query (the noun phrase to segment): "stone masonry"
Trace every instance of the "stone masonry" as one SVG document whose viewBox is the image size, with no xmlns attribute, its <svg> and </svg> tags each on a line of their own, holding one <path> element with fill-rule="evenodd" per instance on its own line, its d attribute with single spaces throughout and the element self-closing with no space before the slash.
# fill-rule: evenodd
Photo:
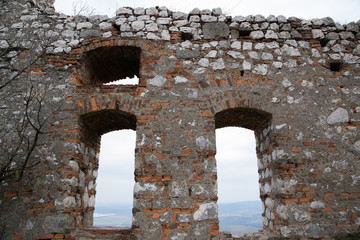
<svg viewBox="0 0 360 240">
<path fill-rule="evenodd" d="M 44 122 L 37 146 L 28 159 L 35 164 L 26 168 L 21 179 L 14 176 L 0 182 L 0 239 L 6 239 L 230 239 L 331 239 L 360 233 L 360 22 L 341 25 L 328 18 L 308 20 L 281 16 L 224 16 L 221 9 L 205 10 L 194 9 L 189 13 L 173 12 L 164 7 L 144 8 L 120 8 L 112 19 L 105 16 L 68 16 L 54 12 L 52 0 L 1 0 L 0 5 L 0 71 L 2 88 L 0 88 L 1 149 L 11 150 L 15 147 L 16 131 L 23 121 L 21 116 L 39 112 L 36 120 Z M 217 179 L 215 129 L 229 126 L 243 127 L 253 130 L 256 136 L 260 195 L 263 205 L 263 230 L 237 238 L 220 232 L 217 208 Z M 136 130 L 135 177 L 132 227 L 124 229 L 92 227 L 100 140 L 101 134 L 122 129 Z M 135 76 L 139 77 L 139 85 L 103 85 L 115 80 Z M 35 99 L 43 101 L 31 109 L 26 103 Z M 26 153 L 26 148 L 20 147 L 17 154 Z M 6 161 L 5 154 L 1 153 L 1 165 Z M 25 136 L 33 137 L 34 131 L 29 130 Z"/>
</svg>

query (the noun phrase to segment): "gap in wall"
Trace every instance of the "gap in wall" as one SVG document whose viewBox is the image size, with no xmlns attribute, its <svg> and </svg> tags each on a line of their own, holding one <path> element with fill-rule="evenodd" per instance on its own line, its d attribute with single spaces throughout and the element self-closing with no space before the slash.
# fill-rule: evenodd
<svg viewBox="0 0 360 240">
<path fill-rule="evenodd" d="M 139 79 L 135 74 L 132 78 L 127 77 L 123 79 L 116 80 L 111 82 L 105 83 L 102 85 L 138 85 L 139 83 Z"/>
<path fill-rule="evenodd" d="M 238 127 L 227 127 L 216 129 L 216 140 L 217 152 L 216 156 L 218 176 L 218 198 L 220 231 L 226 231 L 230 232 L 234 235 L 241 235 L 245 233 L 256 232 L 262 228 L 262 203 L 259 195 L 258 171 L 256 149 L 256 145 L 254 131 Z"/>
<path fill-rule="evenodd" d="M 134 162 L 135 152 L 136 132 L 132 130 L 120 130 L 118 131 L 113 131 L 102 135 L 101 140 L 99 163 L 96 191 L 96 199 L 94 215 L 94 226 L 103 226 L 126 227 L 131 226 L 132 222 L 133 193 L 134 179 Z"/>
</svg>

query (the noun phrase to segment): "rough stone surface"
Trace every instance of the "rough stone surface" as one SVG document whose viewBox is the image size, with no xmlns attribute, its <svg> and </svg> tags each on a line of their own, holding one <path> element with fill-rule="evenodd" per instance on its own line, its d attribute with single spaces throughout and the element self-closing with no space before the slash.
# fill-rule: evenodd
<svg viewBox="0 0 360 240">
<path fill-rule="evenodd" d="M 214 239 L 331 239 L 348 234 L 358 234 L 360 223 L 360 155 L 360 66 L 359 22 L 341 25 L 328 18 L 309 20 L 261 15 L 226 17 L 220 9 L 204 10 L 195 9 L 188 14 L 171 11 L 164 7 L 144 8 L 119 8 L 114 19 L 103 16 L 68 16 L 56 13 L 52 7 L 53 1 L 3 1 L 0 10 L 0 145 L 1 168 L 12 155 L 13 146 L 20 146 L 11 165 L 10 177 L 0 182 L 0 239 Z M 263 203 L 263 230 L 237 237 L 219 231 L 216 143 L 215 130 L 230 126 L 242 127 L 255 131 L 260 198 Z M 124 129 L 136 130 L 133 217 L 132 227 L 125 228 L 92 227 L 96 192 L 100 138 L 103 133 Z M 24 143 L 31 143 L 35 134 L 29 120 L 43 127 L 36 146 L 19 182 L 19 166 L 26 157 L 29 145 L 19 143 L 19 129 L 23 129 Z M 112 85 L 107 83 L 135 75 L 139 77 L 139 85 Z"/>
</svg>

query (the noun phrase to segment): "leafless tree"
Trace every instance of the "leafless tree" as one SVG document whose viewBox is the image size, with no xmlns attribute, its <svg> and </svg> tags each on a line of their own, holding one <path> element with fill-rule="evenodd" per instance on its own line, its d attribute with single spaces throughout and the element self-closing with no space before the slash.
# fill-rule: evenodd
<svg viewBox="0 0 360 240">
<path fill-rule="evenodd" d="M 94 15 L 95 11 L 96 10 L 87 3 L 88 2 L 83 2 L 82 0 L 78 0 L 73 2 L 73 15 L 75 16 L 79 15 L 88 16 Z"/>
<path fill-rule="evenodd" d="M 25 171 L 35 166 L 41 162 L 39 152 L 44 138 L 47 133 L 49 120 L 53 114 L 60 106 L 61 102 L 55 106 L 50 100 L 50 94 L 48 94 L 48 84 L 46 80 L 57 76 L 48 76 L 44 73 L 37 75 L 36 69 L 44 62 L 46 48 L 50 46 L 50 39 L 44 40 L 45 32 L 38 30 L 34 33 L 27 22 L 14 33 L 4 34 L 0 35 L 0 65 L 4 66 L 0 70 L 0 179 L 0 183 L 7 179 L 12 178 L 18 181 L 22 179 Z M 0 19 L 0 34 L 5 29 L 9 29 L 9 25 Z"/>
</svg>

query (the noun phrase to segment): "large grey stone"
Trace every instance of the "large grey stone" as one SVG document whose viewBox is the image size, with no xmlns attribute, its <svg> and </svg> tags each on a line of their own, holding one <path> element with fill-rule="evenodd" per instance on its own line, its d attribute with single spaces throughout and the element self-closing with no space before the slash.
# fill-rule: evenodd
<svg viewBox="0 0 360 240">
<path fill-rule="evenodd" d="M 331 125 L 338 123 L 345 123 L 349 121 L 349 115 L 347 110 L 343 108 L 339 108 L 330 114 L 330 115 L 327 119 L 327 123 Z"/>
<path fill-rule="evenodd" d="M 185 49 L 187 50 L 178 50 L 176 51 L 176 55 L 178 58 L 189 59 L 198 58 L 200 55 L 200 51 L 198 50 L 191 50 Z"/>
<path fill-rule="evenodd" d="M 203 25 L 203 29 L 204 39 L 217 39 L 224 38 L 228 37 L 230 32 L 229 28 L 226 23 L 222 22 L 215 22 L 211 23 L 206 23 Z"/>
<path fill-rule="evenodd" d="M 80 34 L 80 37 L 84 38 L 87 37 L 100 37 L 100 32 L 97 30 L 84 30 L 86 31 L 82 31 Z"/>
</svg>

